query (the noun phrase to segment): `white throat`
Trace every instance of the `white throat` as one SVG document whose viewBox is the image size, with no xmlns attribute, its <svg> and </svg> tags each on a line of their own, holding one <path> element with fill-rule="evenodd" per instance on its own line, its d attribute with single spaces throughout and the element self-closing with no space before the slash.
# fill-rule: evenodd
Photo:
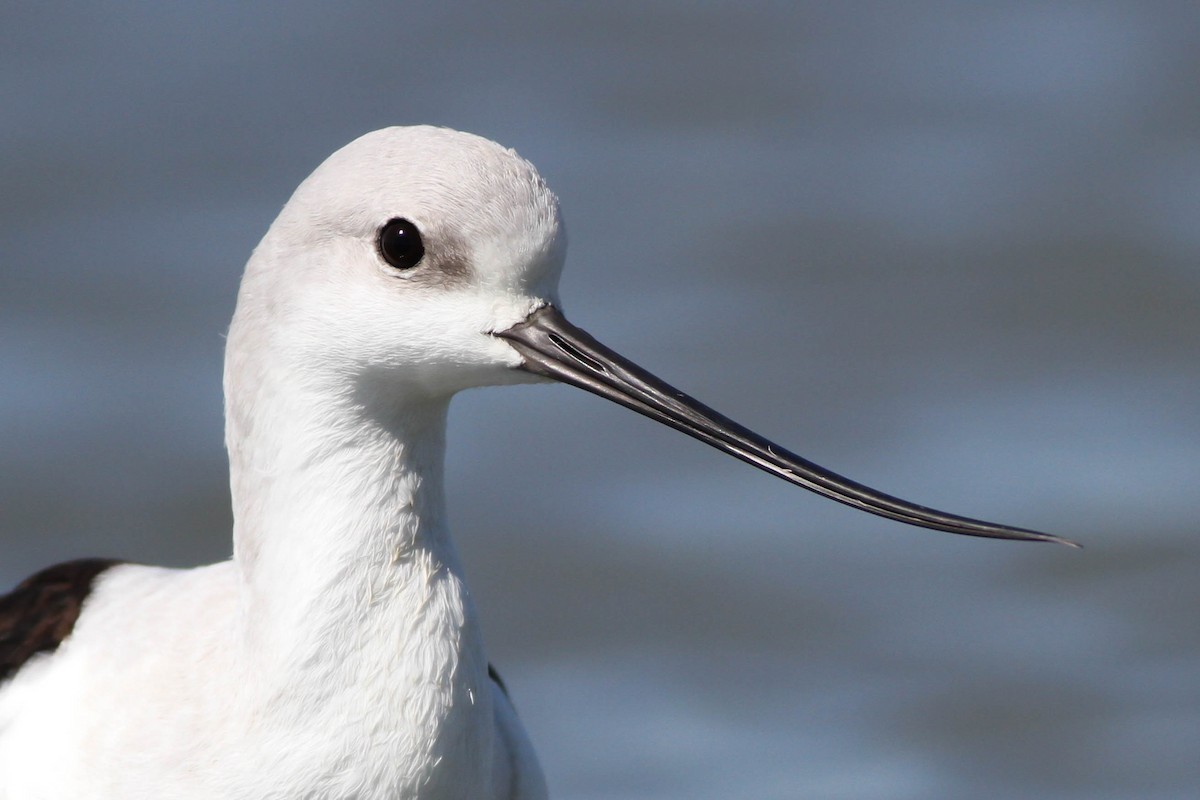
<svg viewBox="0 0 1200 800">
<path fill-rule="evenodd" d="M 321 707 L 330 742 L 381 748 L 378 757 L 356 761 L 395 766 L 396 774 L 373 776 L 371 783 L 398 787 L 449 780 L 460 790 L 484 785 L 491 760 L 491 694 L 476 612 L 467 590 L 458 556 L 448 536 L 442 482 L 448 397 L 408 397 L 390 402 L 336 390 L 318 379 L 292 380 L 300 371 L 255 370 L 263 362 L 237 346 L 234 325 L 226 374 L 228 434 L 234 514 L 235 569 L 241 584 L 240 621 L 248 670 L 262 686 L 261 696 L 282 698 L 270 713 L 311 719 L 313 706 Z M 350 755 L 339 751 L 326 754 L 334 760 Z"/>
</svg>

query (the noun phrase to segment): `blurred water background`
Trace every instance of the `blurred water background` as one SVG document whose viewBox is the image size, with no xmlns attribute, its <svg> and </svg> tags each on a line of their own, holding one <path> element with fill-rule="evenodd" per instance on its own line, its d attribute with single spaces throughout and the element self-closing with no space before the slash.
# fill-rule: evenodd
<svg viewBox="0 0 1200 800">
<path fill-rule="evenodd" d="M 519 149 L 559 192 L 573 238 L 562 292 L 573 321 L 695 396 L 824 465 L 917 502 L 1079 538 L 1086 550 L 981 541 L 906 528 L 815 498 L 616 407 L 565 387 L 467 392 L 452 408 L 449 468 L 452 520 L 485 621 L 490 653 L 511 685 L 557 798 L 1187 798 L 1200 790 L 1200 132 L 1200 12 L 1194 4 L 1080 3 L 895 4 L 835 3 L 289 4 L 5 4 L 0 18 L 0 580 L 7 586 L 43 564 L 88 553 L 185 566 L 228 557 L 229 523 L 220 390 L 222 343 L 243 262 L 295 185 L 333 149 L 377 126 L 429 122 L 474 131 Z"/>
</svg>

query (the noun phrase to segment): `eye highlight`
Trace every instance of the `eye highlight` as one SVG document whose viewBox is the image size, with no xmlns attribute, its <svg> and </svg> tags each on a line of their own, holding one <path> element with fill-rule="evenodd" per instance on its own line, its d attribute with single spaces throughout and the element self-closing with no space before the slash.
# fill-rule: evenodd
<svg viewBox="0 0 1200 800">
<path fill-rule="evenodd" d="M 380 230 L 377 243 L 379 252 L 386 262 L 397 270 L 408 270 L 417 266 L 422 259 L 425 252 L 420 232 L 415 224 L 405 218 L 395 218 L 386 223 Z"/>
</svg>

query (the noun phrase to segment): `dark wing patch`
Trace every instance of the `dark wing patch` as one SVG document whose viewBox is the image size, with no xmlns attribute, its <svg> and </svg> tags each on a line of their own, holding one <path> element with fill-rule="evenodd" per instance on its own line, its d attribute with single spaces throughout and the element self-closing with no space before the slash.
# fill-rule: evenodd
<svg viewBox="0 0 1200 800">
<path fill-rule="evenodd" d="M 95 579 L 100 573 L 122 562 L 103 559 L 82 559 L 51 566 L 29 577 L 8 594 L 0 597 L 0 682 L 10 677 L 29 659 L 37 653 L 54 650 L 71 633 Z"/>
<path fill-rule="evenodd" d="M 488 668 L 488 676 L 501 690 L 511 701 L 511 697 L 504 682 L 493 665 L 489 661 Z"/>
</svg>

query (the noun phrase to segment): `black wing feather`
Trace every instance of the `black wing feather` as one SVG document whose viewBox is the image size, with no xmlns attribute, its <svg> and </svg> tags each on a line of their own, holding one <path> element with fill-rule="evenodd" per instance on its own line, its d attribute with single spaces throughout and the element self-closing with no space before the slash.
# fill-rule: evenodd
<svg viewBox="0 0 1200 800">
<path fill-rule="evenodd" d="M 120 561 L 93 558 L 66 562 L 49 567 L 29 577 L 8 594 L 0 597 L 0 681 L 9 678 L 35 654 L 54 650 L 70 635 L 97 576 Z"/>
</svg>

